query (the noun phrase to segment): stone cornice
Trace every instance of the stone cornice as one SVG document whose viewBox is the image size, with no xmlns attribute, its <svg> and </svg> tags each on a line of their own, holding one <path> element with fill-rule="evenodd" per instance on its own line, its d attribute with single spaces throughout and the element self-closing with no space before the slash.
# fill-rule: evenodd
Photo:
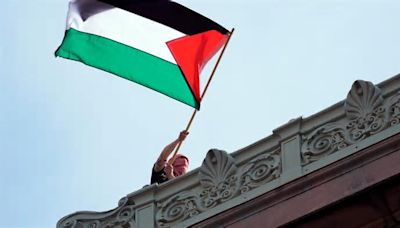
<svg viewBox="0 0 400 228">
<path fill-rule="evenodd" d="M 261 213 L 268 214 L 268 220 L 264 219 L 265 223 L 265 227 L 279 227 L 284 224 L 311 213 L 323 207 L 377 184 L 382 181 L 399 175 L 400 171 L 400 166 L 397 165 L 400 160 L 400 133 L 389 138 L 363 150 L 309 174 L 277 188 L 263 195 L 231 209 L 210 218 L 193 226 L 201 228 L 210 227 L 227 227 L 233 224 L 237 227 L 252 226 L 244 220 L 254 215 L 262 217 Z M 296 208 L 283 208 L 291 202 L 289 201 L 296 201 L 293 205 L 303 205 L 302 207 Z M 311 195 L 320 196 L 322 188 L 325 193 L 329 192 L 329 196 L 325 195 L 322 197 L 313 197 Z M 324 200 L 312 202 L 311 198 L 323 198 Z M 285 213 L 278 209 L 279 208 L 284 209 Z M 280 218 L 275 218 L 274 214 Z M 390 168 L 386 168 L 389 164 Z"/>
</svg>

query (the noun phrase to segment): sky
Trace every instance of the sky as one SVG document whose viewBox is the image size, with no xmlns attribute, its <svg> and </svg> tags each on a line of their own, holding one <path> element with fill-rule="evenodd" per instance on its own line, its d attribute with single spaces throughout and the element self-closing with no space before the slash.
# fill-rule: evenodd
<svg viewBox="0 0 400 228">
<path fill-rule="evenodd" d="M 38 0 L 34 1 L 2 0 L 0 11 L 0 200 L 0 228 L 40 228 L 55 227 L 56 222 L 65 215 L 82 210 L 105 211 L 116 207 L 119 199 L 149 183 L 152 165 L 165 145 L 173 141 L 186 126 L 192 112 L 192 108 L 139 85 L 76 62 L 54 57 L 54 52 L 63 39 L 68 0 Z M 190 169 L 199 168 L 209 148 L 218 148 L 231 153 L 272 134 L 272 130 L 297 117 L 307 117 L 344 99 L 355 80 L 360 79 L 378 83 L 400 73 L 400 35 L 399 22 L 400 0 L 263 0 L 246 1 L 232 0 L 183 0 L 182 4 L 214 20 L 228 29 L 236 29 L 204 99 L 181 150 L 190 160 Z M 214 58 L 200 76 L 204 86 L 215 60 Z"/>
</svg>

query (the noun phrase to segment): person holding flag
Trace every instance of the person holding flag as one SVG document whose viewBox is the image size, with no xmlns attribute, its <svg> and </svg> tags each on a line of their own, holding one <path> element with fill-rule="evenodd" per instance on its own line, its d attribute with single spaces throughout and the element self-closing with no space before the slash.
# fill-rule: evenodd
<svg viewBox="0 0 400 228">
<path fill-rule="evenodd" d="M 139 84 L 158 92 L 194 108 L 193 113 L 185 130 L 181 132 L 178 138 L 164 148 L 153 168 L 151 183 L 161 183 L 181 175 L 187 172 L 189 160 L 184 156 L 177 153 L 187 135 L 188 131 L 201 103 L 234 30 L 229 31 L 221 25 L 175 1 L 167 0 L 158 0 L 154 1 L 142 0 L 70 0 L 65 33 L 63 41 L 56 51 L 55 56 L 77 61 Z M 200 74 L 207 62 L 222 48 L 221 52 L 202 92 L 200 88 Z M 171 159 L 165 162 L 176 146 Z"/>
<path fill-rule="evenodd" d="M 187 157 L 181 154 L 177 154 L 174 160 L 172 158 L 167 161 L 168 158 L 178 144 L 184 141 L 189 132 L 183 129 L 180 133 L 177 139 L 176 139 L 165 147 L 160 154 L 152 169 L 151 184 L 157 183 L 160 184 L 179 176 L 184 175 L 188 169 L 189 161 Z"/>
</svg>

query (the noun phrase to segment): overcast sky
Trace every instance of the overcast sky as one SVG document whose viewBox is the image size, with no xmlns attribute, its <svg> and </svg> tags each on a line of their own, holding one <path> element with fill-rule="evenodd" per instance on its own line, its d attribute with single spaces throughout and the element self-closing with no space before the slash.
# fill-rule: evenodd
<svg viewBox="0 0 400 228">
<path fill-rule="evenodd" d="M 116 207 L 119 199 L 149 183 L 152 165 L 164 146 L 173 140 L 185 126 L 192 112 L 190 107 L 138 85 L 76 62 L 54 57 L 53 53 L 61 42 L 64 34 L 68 0 L 39 0 L 33 1 L 3 0 L 0 9 L 0 181 L 0 228 L 51 228 L 63 216 L 80 210 L 105 211 Z M 378 83 L 400 73 L 400 43 L 400 0 L 267 0 L 247 1 L 229 0 L 185 0 L 183 4 L 211 18 L 228 29 L 235 28 L 235 32 L 190 131 L 189 136 L 182 147 L 182 152 L 189 156 L 191 170 L 199 166 L 211 147 L 233 152 L 271 134 L 272 130 L 299 116 L 307 117 L 345 98 L 354 80 L 362 79 Z M 210 64 L 202 75 L 203 82 L 209 76 Z"/>
</svg>

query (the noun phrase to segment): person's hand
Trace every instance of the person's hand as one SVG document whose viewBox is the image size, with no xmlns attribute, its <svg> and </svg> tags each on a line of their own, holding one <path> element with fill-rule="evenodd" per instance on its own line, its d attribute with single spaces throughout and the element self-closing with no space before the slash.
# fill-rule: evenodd
<svg viewBox="0 0 400 228">
<path fill-rule="evenodd" d="M 188 131 L 184 130 L 182 131 L 181 131 L 179 135 L 178 140 L 182 142 L 182 140 L 183 142 L 189 133 Z"/>
<path fill-rule="evenodd" d="M 167 163 L 164 169 L 166 175 L 168 179 L 173 179 L 175 177 L 173 173 L 173 166 L 171 164 Z"/>
</svg>

